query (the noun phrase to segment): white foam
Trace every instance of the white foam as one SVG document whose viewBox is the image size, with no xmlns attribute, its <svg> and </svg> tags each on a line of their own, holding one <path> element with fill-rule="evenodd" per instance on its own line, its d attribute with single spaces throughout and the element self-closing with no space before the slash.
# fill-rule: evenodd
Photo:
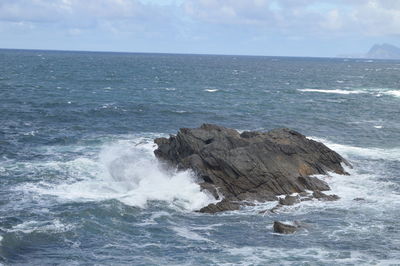
<svg viewBox="0 0 400 266">
<path fill-rule="evenodd" d="M 205 89 L 205 91 L 210 92 L 216 92 L 220 90 L 216 89 Z"/>
<path fill-rule="evenodd" d="M 340 200 L 332 202 L 327 202 L 314 200 L 310 201 L 305 201 L 298 205 L 288 207 L 289 211 L 304 214 L 315 211 L 316 209 L 333 208 L 344 209 L 348 211 L 362 212 L 367 215 L 376 217 L 378 219 L 385 219 L 386 212 L 396 212 L 400 207 L 400 203 L 399 184 L 387 174 L 384 162 L 388 160 L 396 161 L 400 161 L 400 149 L 396 148 L 394 149 L 364 148 L 334 143 L 321 139 L 314 139 L 322 142 L 332 149 L 336 151 L 354 164 L 354 168 L 351 169 L 345 166 L 345 170 L 351 175 L 341 175 L 333 173 L 329 173 L 329 175 L 323 175 L 315 176 L 328 183 L 332 190 L 326 193 L 340 195 Z M 355 230 L 361 234 L 365 231 L 372 230 L 376 231 L 377 223 L 371 223 L 363 226 L 355 226 L 351 224 L 340 229 L 347 231 Z M 359 198 L 363 200 L 355 201 L 354 198 Z M 385 212 L 381 212 L 384 208 Z"/>
<path fill-rule="evenodd" d="M 377 160 L 381 159 L 395 161 L 400 161 L 400 148 L 395 148 L 385 149 L 372 147 L 368 148 L 353 146 L 334 143 L 329 141 L 325 139 L 319 138 L 311 137 L 309 138 L 323 143 L 327 146 L 345 157 L 349 157 L 354 156 L 367 158 Z"/>
<path fill-rule="evenodd" d="M 275 265 L 278 260 L 280 265 L 292 265 L 294 260 L 299 261 L 317 261 L 325 265 L 340 264 L 368 264 L 377 262 L 375 258 L 367 254 L 356 251 L 350 251 L 346 257 L 343 257 L 340 251 L 331 250 L 323 248 L 269 248 L 253 246 L 244 246 L 246 247 L 234 248 L 227 248 L 226 252 L 235 257 L 241 257 L 240 261 L 246 261 L 245 265 L 268 265 L 270 264 Z M 338 257 L 340 253 L 342 256 Z M 286 236 L 290 238 L 290 235 Z"/>
<path fill-rule="evenodd" d="M 196 210 L 215 201 L 211 196 L 200 191 L 200 187 L 195 181 L 195 177 L 191 171 L 165 171 L 152 153 L 155 148 L 152 142 L 142 139 L 137 139 L 133 141 L 122 140 L 112 143 L 103 147 L 97 159 L 81 158 L 65 163 L 61 162 L 46 163 L 45 167 L 63 171 L 69 175 L 66 181 L 59 184 L 49 181 L 38 184 L 26 184 L 23 189 L 43 194 L 56 196 L 61 199 L 75 201 L 99 201 L 111 199 L 116 199 L 128 205 L 144 208 L 149 201 L 167 201 L 171 207 L 188 210 Z"/>
<path fill-rule="evenodd" d="M 298 91 L 307 92 L 314 92 L 325 93 L 338 94 L 342 94 L 346 95 L 351 94 L 356 94 L 365 93 L 365 91 L 359 90 L 350 90 L 334 89 L 330 90 L 318 89 L 298 89 Z"/>
<path fill-rule="evenodd" d="M 384 94 L 389 95 L 396 97 L 400 97 L 400 90 L 391 90 L 383 92 Z"/>
<path fill-rule="evenodd" d="M 327 93 L 330 94 L 340 94 L 344 95 L 355 94 L 361 94 L 365 93 L 376 97 L 380 97 L 383 95 L 393 96 L 396 97 L 400 97 L 400 90 L 391 89 L 377 88 L 362 88 L 360 89 L 345 90 L 343 89 L 328 89 L 330 90 L 324 89 L 298 89 L 298 91 L 305 92 Z"/>
<path fill-rule="evenodd" d="M 28 234 L 28 233 L 37 232 L 57 232 L 57 233 L 69 231 L 73 228 L 73 225 L 67 225 L 63 223 L 60 220 L 57 219 L 50 221 L 39 222 L 41 221 L 26 221 L 11 228 L 6 230 L 8 232 L 20 232 Z"/>
<path fill-rule="evenodd" d="M 176 226 L 170 228 L 177 233 L 177 235 L 181 236 L 182 237 L 190 240 L 203 241 L 211 241 L 206 238 L 184 227 L 174 227 Z"/>
</svg>

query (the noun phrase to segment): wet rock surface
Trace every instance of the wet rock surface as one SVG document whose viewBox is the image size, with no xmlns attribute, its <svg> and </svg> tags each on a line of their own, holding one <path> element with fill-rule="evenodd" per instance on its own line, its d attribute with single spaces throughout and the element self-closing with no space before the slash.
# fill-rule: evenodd
<svg viewBox="0 0 400 266">
<path fill-rule="evenodd" d="M 279 204 L 282 205 L 293 205 L 297 203 L 300 203 L 300 197 L 298 196 L 292 196 L 288 195 L 284 198 L 279 199 Z"/>
<path fill-rule="evenodd" d="M 314 191 L 312 195 L 313 195 L 313 197 L 319 200 L 328 201 L 335 201 L 339 199 L 340 199 L 340 197 L 336 195 L 332 194 L 334 195 L 328 195 L 320 191 Z"/>
<path fill-rule="evenodd" d="M 333 200 L 332 195 L 327 195 L 321 192 L 330 189 L 327 183 L 311 175 L 320 174 L 326 175 L 329 171 L 339 174 L 347 174 L 340 163 L 349 164 L 344 158 L 321 143 L 307 138 L 298 132 L 288 129 L 277 129 L 266 132 L 246 132 L 240 133 L 235 130 L 212 124 L 203 124 L 200 128 L 181 128 L 177 135 L 166 138 L 156 138 L 155 143 L 159 146 L 154 152 L 156 157 L 172 166 L 182 170 L 187 169 L 193 170 L 200 180 L 201 188 L 209 192 L 217 199 L 224 198 L 221 202 L 204 207 L 199 211 L 211 213 L 222 211 L 239 209 L 242 201 L 265 201 L 278 200 L 277 195 L 289 195 L 293 193 L 303 193 L 308 190 L 313 192 L 315 198 L 327 200 Z M 298 197 L 288 196 L 281 200 L 281 205 L 290 205 L 300 202 Z"/>
<path fill-rule="evenodd" d="M 273 229 L 275 233 L 286 234 L 290 234 L 294 233 L 299 230 L 300 227 L 299 226 L 291 225 L 283 223 L 276 221 L 275 221 L 273 225 Z"/>
</svg>

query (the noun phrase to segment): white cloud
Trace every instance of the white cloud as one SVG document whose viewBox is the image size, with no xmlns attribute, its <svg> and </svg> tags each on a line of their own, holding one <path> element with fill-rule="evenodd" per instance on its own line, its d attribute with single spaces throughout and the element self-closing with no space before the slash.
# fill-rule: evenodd
<svg viewBox="0 0 400 266">
<path fill-rule="evenodd" d="M 200 24 L 205 23 L 209 24 L 255 27 L 259 27 L 270 32 L 279 32 L 288 36 L 302 34 L 308 35 L 323 34 L 350 34 L 371 35 L 400 34 L 400 0 L 329 0 L 325 1 L 309 0 L 184 0 L 176 1 L 132 0 L 0 0 L 0 21 L 22 22 L 29 23 L 59 23 L 72 30 L 83 28 L 93 27 L 100 23 L 114 23 L 111 21 L 129 21 L 137 27 L 139 23 L 146 28 L 150 25 L 170 23 L 184 28 L 187 21 Z"/>
<path fill-rule="evenodd" d="M 187 0 L 183 5 L 187 15 L 196 20 L 211 23 L 241 25 L 249 24 L 267 27 L 271 30 L 279 31 L 286 34 L 296 34 L 300 33 L 313 35 L 344 34 L 373 35 L 400 34 L 400 0 L 329 0 L 325 1 L 309 0 L 196 0 Z"/>
<path fill-rule="evenodd" d="M 37 48 L 42 45 L 41 40 L 53 38 L 53 33 L 58 32 L 53 43 L 63 43 L 63 49 L 69 48 L 64 45 L 70 42 L 80 42 L 80 47 L 91 47 L 100 43 L 104 45 L 98 49 L 111 49 L 125 42 L 126 46 L 117 49 L 160 50 L 170 46 L 169 51 L 173 51 L 179 47 L 186 52 L 208 52 L 235 53 L 235 47 L 240 47 L 240 52 L 251 48 L 258 53 L 267 47 L 278 47 L 275 53 L 282 53 L 284 48 L 292 54 L 299 50 L 305 50 L 299 46 L 319 42 L 326 44 L 338 40 L 344 41 L 357 38 L 370 40 L 369 46 L 383 38 L 395 38 L 400 35 L 400 0 L 221 0 L 0 0 L 0 31 L 3 37 L 0 41 L 0 47 L 13 47 L 13 37 L 19 48 L 24 41 L 28 44 L 36 38 Z M 309 55 L 315 49 L 310 47 Z M 23 35 L 28 36 L 24 40 Z"/>
</svg>

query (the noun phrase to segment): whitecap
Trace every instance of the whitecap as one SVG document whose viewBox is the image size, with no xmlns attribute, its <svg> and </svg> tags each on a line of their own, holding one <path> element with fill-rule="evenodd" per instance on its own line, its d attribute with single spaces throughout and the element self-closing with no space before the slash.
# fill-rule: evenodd
<svg viewBox="0 0 400 266">
<path fill-rule="evenodd" d="M 177 235 L 190 240 L 201 241 L 210 241 L 210 240 L 184 227 L 177 227 L 175 226 L 170 228 L 177 233 Z"/>
<path fill-rule="evenodd" d="M 216 89 L 206 89 L 203 91 L 212 92 L 216 92 L 220 90 Z"/>
<path fill-rule="evenodd" d="M 53 232 L 60 233 L 72 230 L 74 226 L 72 225 L 68 225 L 63 223 L 58 219 L 54 219 L 56 220 L 48 221 L 26 221 L 11 228 L 6 230 L 8 232 L 20 232 L 28 234 L 28 233 L 37 232 Z"/>
<path fill-rule="evenodd" d="M 37 132 L 38 131 L 34 130 L 29 132 L 23 133 L 24 136 L 35 136 Z"/>
<path fill-rule="evenodd" d="M 400 97 L 400 90 L 391 90 L 383 92 L 384 94 L 396 97 Z"/>
<path fill-rule="evenodd" d="M 175 88 L 165 88 L 166 91 L 175 91 L 177 89 Z"/>
<path fill-rule="evenodd" d="M 342 94 L 346 95 L 351 94 L 356 94 L 365 93 L 365 91 L 359 90 L 350 90 L 334 89 L 330 90 L 320 89 L 298 89 L 298 91 L 305 92 L 312 92 L 325 93 L 338 94 Z"/>
</svg>

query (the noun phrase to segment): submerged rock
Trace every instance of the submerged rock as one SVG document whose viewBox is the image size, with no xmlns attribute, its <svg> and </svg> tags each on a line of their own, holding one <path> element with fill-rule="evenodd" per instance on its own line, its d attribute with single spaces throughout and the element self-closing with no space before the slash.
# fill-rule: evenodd
<svg viewBox="0 0 400 266">
<path fill-rule="evenodd" d="M 291 234 L 297 231 L 300 227 L 298 226 L 291 225 L 282 223 L 277 221 L 275 221 L 273 225 L 273 228 L 274 232 L 282 234 Z"/>
<path fill-rule="evenodd" d="M 357 197 L 359 198 L 355 198 L 352 200 L 357 201 L 365 201 L 365 199 L 363 198 Z"/>
<path fill-rule="evenodd" d="M 201 188 L 208 191 L 217 199 L 222 197 L 224 201 L 204 207 L 199 211 L 212 213 L 227 210 L 238 209 L 240 201 L 251 201 L 256 200 L 260 202 L 273 200 L 277 200 L 277 195 L 287 195 L 304 192 L 308 190 L 321 192 L 330 189 L 327 183 L 310 175 L 321 174 L 326 174 L 330 171 L 340 174 L 347 174 L 342 167 L 341 163 L 349 164 L 344 158 L 321 143 L 307 138 L 298 132 L 288 129 L 277 129 L 266 132 L 244 132 L 240 134 L 236 130 L 210 124 L 204 124 L 199 128 L 181 128 L 177 135 L 169 138 L 156 138 L 155 143 L 159 146 L 154 152 L 156 157 L 180 169 L 192 169 L 201 180 L 200 184 Z M 288 198 L 288 202 L 293 200 Z"/>
</svg>

